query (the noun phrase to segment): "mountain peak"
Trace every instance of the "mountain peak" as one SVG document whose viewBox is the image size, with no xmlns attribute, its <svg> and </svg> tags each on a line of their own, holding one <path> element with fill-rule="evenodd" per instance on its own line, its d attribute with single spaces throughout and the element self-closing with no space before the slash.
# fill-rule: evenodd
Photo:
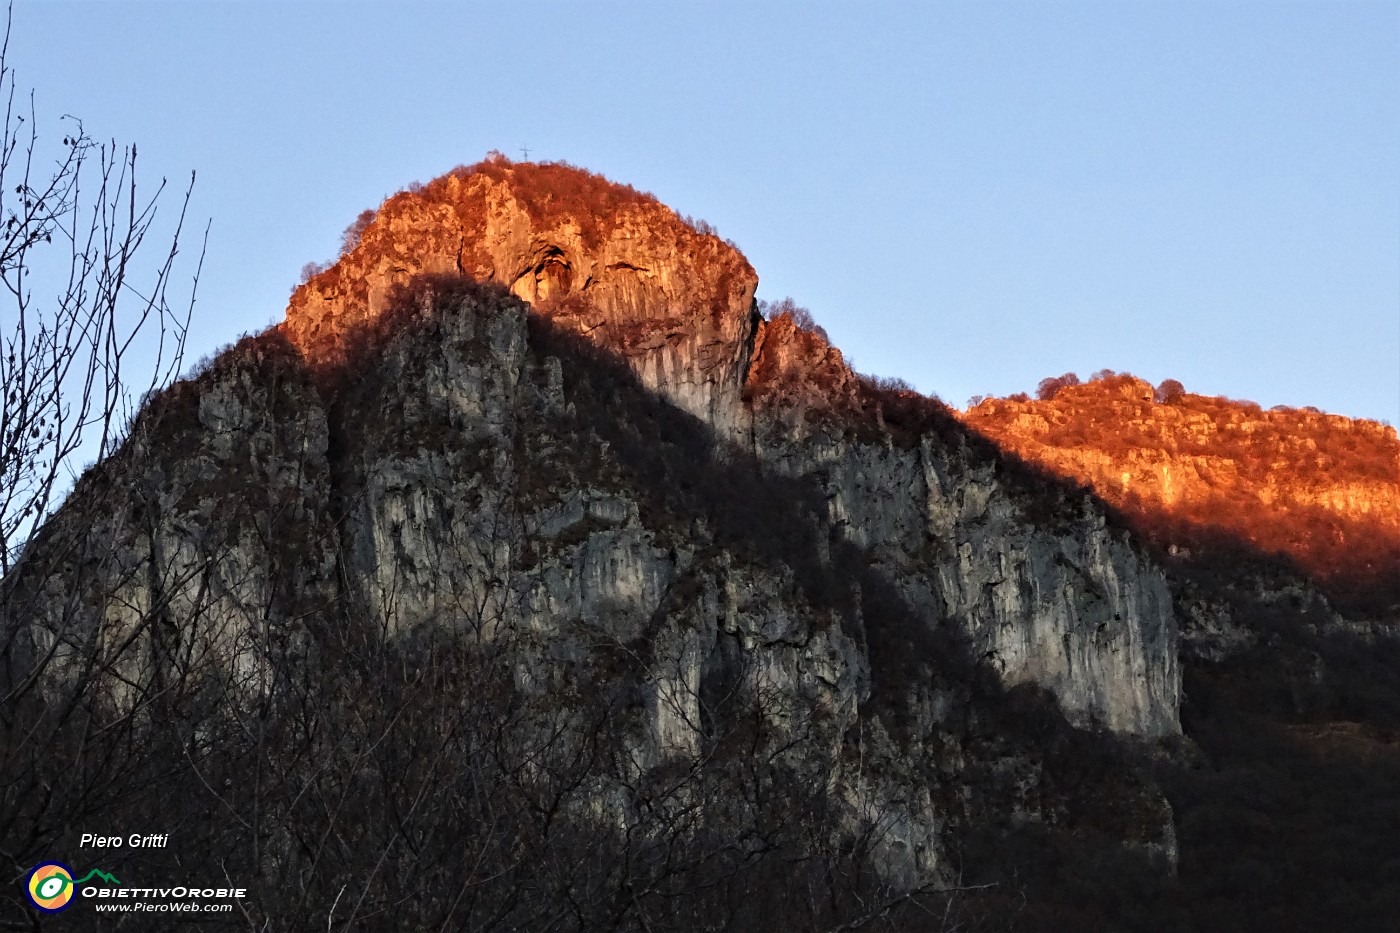
<svg viewBox="0 0 1400 933">
<path fill-rule="evenodd" d="M 564 163 L 516 163 L 494 156 L 394 195 L 347 230 L 345 254 L 294 290 L 281 330 L 312 360 L 337 359 L 347 332 L 386 311 L 397 289 L 421 274 L 458 274 L 500 284 L 561 324 L 624 356 L 645 383 L 687 410 L 722 427 L 734 419 L 753 329 L 756 274 L 742 254 L 701 225 L 682 218 L 650 195 Z"/>
</svg>

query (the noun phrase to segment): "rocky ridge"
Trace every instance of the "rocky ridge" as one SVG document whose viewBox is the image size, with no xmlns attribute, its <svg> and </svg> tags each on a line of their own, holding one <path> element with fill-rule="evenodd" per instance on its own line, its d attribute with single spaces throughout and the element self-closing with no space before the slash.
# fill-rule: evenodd
<svg viewBox="0 0 1400 933">
<path fill-rule="evenodd" d="M 842 410 L 857 379 L 835 349 L 791 322 L 763 322 L 752 299 L 758 278 L 739 252 L 713 235 L 698 232 L 652 198 L 572 168 L 493 159 L 387 200 L 343 258 L 294 292 L 282 330 L 313 359 L 331 355 L 341 336 L 383 314 L 390 289 L 424 272 L 457 271 L 506 286 L 556 323 L 617 355 L 651 389 L 789 475 L 821 478 L 830 496 L 827 519 L 833 530 L 899 555 L 887 565 L 934 621 L 950 616 L 1013 683 L 1032 680 L 1054 690 L 1072 715 L 1130 733 L 1157 735 L 1177 732 L 1174 633 L 1164 579 L 1104 529 L 1104 517 L 1089 500 L 1067 506 L 1063 536 L 1042 537 L 1003 491 L 994 462 L 973 473 L 957 454 L 916 444 L 918 454 L 889 452 L 882 437 L 869 444 L 830 418 L 818 432 L 809 431 L 808 412 Z M 753 365 L 765 365 L 782 379 L 807 385 L 800 397 L 764 390 L 775 376 L 749 377 Z M 1001 551 L 1005 539 L 1024 532 L 1026 549 Z M 926 558 L 941 546 L 952 557 L 934 563 Z M 976 546 L 960 532 L 980 528 Z"/>
<path fill-rule="evenodd" d="M 1192 549 L 1208 549 L 1210 538 L 1238 541 L 1266 555 L 1278 555 L 1342 603 L 1357 604 L 1369 616 L 1400 612 L 1400 439 L 1391 425 L 1284 407 L 1263 411 L 1255 404 L 1192 394 L 1180 389 L 1165 393 L 1130 375 L 1106 374 L 1086 384 L 1064 386 L 1045 399 L 987 399 L 961 415 L 965 423 L 1021 457 L 1087 485 L 1131 516 L 1136 527 L 1165 552 L 1188 555 Z"/>
<path fill-rule="evenodd" d="M 933 401 L 858 377 L 816 331 L 756 314 L 753 271 L 733 247 L 688 225 L 651 199 L 571 168 L 488 161 L 390 199 L 356 235 L 349 253 L 296 290 L 281 328 L 246 340 L 148 405 L 119 454 L 84 477 L 59 516 L 36 536 L 3 604 L 26 620 L 5 654 L 6 683 L 44 683 L 35 721 L 72 702 L 95 722 L 144 723 L 141 741 L 111 751 L 139 775 L 163 773 L 167 795 L 209 802 L 216 816 L 187 823 L 187 850 L 252 854 L 234 866 L 253 878 L 306 878 L 301 895 L 281 901 L 269 883 L 258 912 L 289 928 L 405 839 L 413 846 L 391 869 L 393 891 L 413 891 L 422 923 L 537 925 L 548 915 L 567 928 L 594 928 L 620 915 L 639 927 L 693 928 L 674 911 L 765 908 L 745 893 L 771 866 L 816 929 L 853 904 L 950 881 L 985 828 L 1045 827 L 1170 862 L 1176 855 L 1170 808 L 1112 738 L 1165 739 L 1179 732 L 1176 631 L 1166 579 L 1092 495 L 1005 459 Z M 24 811 L 58 845 L 73 828 L 27 796 Z M 57 776 L 70 798 L 107 808 L 77 773 Z M 817 908 L 796 877 L 818 886 L 846 877 Z M 158 812 L 161 802 L 133 789 L 130 806 Z M 46 742 L 88 741 L 56 724 Z M 472 900 L 449 900 L 459 876 Z M 133 733 L 101 727 L 103 743 Z"/>
</svg>

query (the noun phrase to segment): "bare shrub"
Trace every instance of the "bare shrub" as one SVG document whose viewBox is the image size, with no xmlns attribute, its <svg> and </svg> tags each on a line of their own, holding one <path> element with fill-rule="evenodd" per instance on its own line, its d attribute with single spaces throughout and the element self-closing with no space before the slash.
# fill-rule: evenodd
<svg viewBox="0 0 1400 933">
<path fill-rule="evenodd" d="M 341 247 L 341 254 L 348 253 L 358 246 L 364 232 L 374 220 L 378 213 L 377 209 L 370 208 L 361 212 L 342 234 Z"/>
<path fill-rule="evenodd" d="M 1064 388 L 1081 384 L 1079 377 L 1074 372 L 1068 372 L 1058 377 L 1047 377 L 1038 384 L 1036 395 L 1037 399 L 1044 401 L 1051 400 Z"/>
<path fill-rule="evenodd" d="M 1186 392 L 1182 383 L 1174 379 L 1165 379 L 1157 386 L 1154 393 L 1154 401 L 1165 404 L 1174 402 L 1182 398 Z"/>
<path fill-rule="evenodd" d="M 759 301 L 759 312 L 767 321 L 775 321 L 786 314 L 799 329 L 817 334 L 825 341 L 829 341 L 827 331 L 816 323 L 809 309 L 797 304 L 790 296 L 774 301 Z"/>
<path fill-rule="evenodd" d="M 328 262 L 316 262 L 308 262 L 301 268 L 299 276 L 299 284 L 306 284 L 307 282 L 331 268 L 332 263 Z"/>
</svg>

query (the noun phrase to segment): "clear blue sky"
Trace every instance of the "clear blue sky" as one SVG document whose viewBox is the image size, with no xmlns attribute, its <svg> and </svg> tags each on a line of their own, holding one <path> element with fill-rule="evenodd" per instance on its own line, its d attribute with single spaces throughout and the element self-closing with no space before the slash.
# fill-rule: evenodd
<svg viewBox="0 0 1400 933">
<path fill-rule="evenodd" d="M 389 193 L 499 149 L 516 158 L 565 159 L 652 192 L 679 211 L 708 220 L 743 249 L 761 277 L 760 298 L 792 297 L 809 308 L 862 371 L 901 376 L 959 406 L 970 396 L 1032 390 L 1042 376 L 1109 368 L 1183 381 L 1190 390 L 1400 422 L 1400 5 L 1395 2 L 838 3 L 834 2 L 441 3 L 17 2 L 10 58 L 22 87 L 34 87 L 40 117 L 79 114 L 94 135 L 139 143 L 145 173 L 179 178 L 198 169 L 195 212 L 213 220 L 194 355 L 279 320 L 302 264 L 332 258 L 345 225 Z"/>
</svg>

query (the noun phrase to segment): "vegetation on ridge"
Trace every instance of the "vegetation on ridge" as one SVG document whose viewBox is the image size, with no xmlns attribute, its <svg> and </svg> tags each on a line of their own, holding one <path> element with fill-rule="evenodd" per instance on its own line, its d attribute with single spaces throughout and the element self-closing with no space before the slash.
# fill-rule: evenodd
<svg viewBox="0 0 1400 933">
<path fill-rule="evenodd" d="M 1135 377 L 1105 370 L 1083 385 L 1071 374 L 1042 381 L 1038 398 L 984 399 L 963 414 L 965 422 L 1020 456 L 1086 484 L 1129 515 L 1135 527 L 1168 558 L 1206 557 L 1230 539 L 1291 564 L 1325 587 L 1335 602 L 1374 613 L 1400 606 L 1400 447 L 1393 427 L 1282 406 L 1264 412 L 1257 404 L 1188 393 L 1173 379 L 1156 388 Z"/>
</svg>

